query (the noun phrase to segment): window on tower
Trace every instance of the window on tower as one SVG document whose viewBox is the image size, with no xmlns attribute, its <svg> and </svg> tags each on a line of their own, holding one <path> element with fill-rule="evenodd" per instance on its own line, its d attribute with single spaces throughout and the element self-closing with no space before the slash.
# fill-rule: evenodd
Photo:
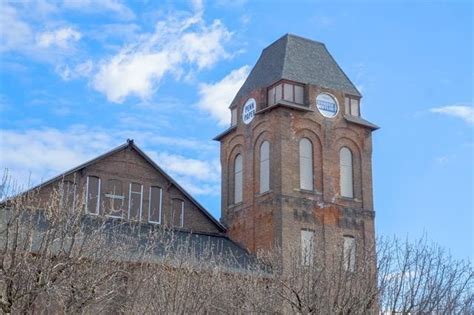
<svg viewBox="0 0 474 315">
<path fill-rule="evenodd" d="M 345 271 L 349 271 L 353 272 L 355 267 L 356 253 L 356 249 L 355 238 L 352 236 L 344 236 L 343 251 L 343 263 Z"/>
<path fill-rule="evenodd" d="M 353 198 L 353 171 L 352 152 L 346 147 L 342 147 L 340 151 L 340 193 L 342 197 Z"/>
<path fill-rule="evenodd" d="M 270 106 L 278 103 L 282 100 L 293 103 L 302 105 L 304 102 L 304 89 L 303 85 L 295 83 L 289 82 L 280 82 L 277 84 L 272 86 L 268 89 L 267 96 L 268 106 Z"/>
<path fill-rule="evenodd" d="M 314 231 L 308 230 L 301 230 L 301 264 L 304 266 L 311 266 L 313 265 L 314 255 Z"/>
<path fill-rule="evenodd" d="M 243 189 L 242 184 L 243 186 L 243 165 L 242 156 L 243 155 L 239 154 L 235 157 L 234 164 L 234 204 L 236 204 L 242 202 Z"/>
<path fill-rule="evenodd" d="M 264 193 L 270 189 L 270 184 L 269 186 L 270 180 L 270 143 L 267 141 L 265 141 L 261 144 L 260 149 L 260 193 Z"/>
<path fill-rule="evenodd" d="M 348 115 L 356 116 L 360 116 L 360 100 L 350 96 L 346 96 L 345 99 L 345 113 Z"/>
<path fill-rule="evenodd" d="M 312 144 L 308 138 L 302 138 L 299 143 L 300 181 L 300 188 L 306 190 L 313 190 L 313 151 Z"/>
<path fill-rule="evenodd" d="M 235 108 L 234 107 L 231 111 L 231 126 L 235 126 L 237 123 L 237 109 Z"/>
</svg>

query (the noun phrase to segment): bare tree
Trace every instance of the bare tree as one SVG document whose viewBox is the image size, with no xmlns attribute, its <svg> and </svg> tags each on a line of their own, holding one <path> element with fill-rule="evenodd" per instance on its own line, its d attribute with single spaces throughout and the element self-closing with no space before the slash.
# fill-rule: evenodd
<svg viewBox="0 0 474 315">
<path fill-rule="evenodd" d="M 474 310 L 474 272 L 470 261 L 456 260 L 437 245 L 428 243 L 426 236 L 412 243 L 407 241 L 403 242 L 395 238 L 391 239 L 381 239 L 378 244 L 382 251 L 379 256 L 379 272 L 380 306 L 381 310 L 387 313 L 420 314 L 472 314 Z"/>
<path fill-rule="evenodd" d="M 375 248 L 360 245 L 352 257 L 341 243 L 328 246 L 309 260 L 301 252 L 301 243 L 289 244 L 290 251 L 283 255 L 279 248 L 252 256 L 238 257 L 211 242 L 192 234 L 163 227 L 85 215 L 83 198 L 71 198 L 68 186 L 62 183 L 47 198 L 46 203 L 40 201 L 38 192 L 18 194 L 0 204 L 0 308 L 2 313 L 56 312 L 61 313 L 191 313 L 196 314 L 233 313 L 366 314 L 381 312 L 393 314 L 474 314 L 474 276 L 471 262 L 454 259 L 439 247 L 430 243 L 424 238 L 414 243 L 402 242 L 396 239 L 379 239 Z"/>
</svg>

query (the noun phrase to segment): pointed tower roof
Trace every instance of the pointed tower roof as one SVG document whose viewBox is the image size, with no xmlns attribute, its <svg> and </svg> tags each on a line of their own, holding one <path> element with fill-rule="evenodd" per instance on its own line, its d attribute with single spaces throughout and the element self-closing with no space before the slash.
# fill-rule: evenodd
<svg viewBox="0 0 474 315">
<path fill-rule="evenodd" d="M 256 64 L 235 97 L 230 107 L 236 106 L 235 102 L 257 88 L 266 87 L 282 79 L 290 80 L 307 84 L 312 84 L 344 92 L 356 96 L 361 96 L 359 91 L 342 70 L 328 51 L 323 43 L 318 42 L 291 34 L 286 34 L 263 50 Z"/>
</svg>

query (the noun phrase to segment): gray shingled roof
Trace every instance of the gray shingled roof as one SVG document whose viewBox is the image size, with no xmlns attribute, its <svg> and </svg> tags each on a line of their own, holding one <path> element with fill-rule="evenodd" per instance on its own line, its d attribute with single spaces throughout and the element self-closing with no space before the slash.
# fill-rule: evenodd
<svg viewBox="0 0 474 315">
<path fill-rule="evenodd" d="M 261 55 L 253 69 L 233 100 L 231 107 L 236 106 L 235 102 L 239 101 L 243 97 L 256 88 L 266 87 L 279 80 L 284 79 L 295 81 L 307 84 L 312 84 L 340 91 L 357 96 L 361 96 L 358 90 L 342 70 L 331 55 L 324 44 L 322 43 L 290 34 L 286 34 L 263 50 Z"/>
</svg>

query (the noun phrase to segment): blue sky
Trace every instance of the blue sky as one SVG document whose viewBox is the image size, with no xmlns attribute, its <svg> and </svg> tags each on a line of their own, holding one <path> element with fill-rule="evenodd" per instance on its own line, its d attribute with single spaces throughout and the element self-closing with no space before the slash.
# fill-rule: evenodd
<svg viewBox="0 0 474 315">
<path fill-rule="evenodd" d="M 286 33 L 292 33 L 323 42 L 363 95 L 362 116 L 383 127 L 374 134 L 373 171 L 377 234 L 417 237 L 424 233 L 460 258 L 474 258 L 473 214 L 474 208 L 474 169 L 473 48 L 472 4 L 468 1 L 365 1 L 361 2 L 323 1 L 168 1 L 70 0 L 72 1 L 0 2 L 0 166 L 9 170 L 19 183 L 37 183 L 111 149 L 131 138 L 215 215 L 220 217 L 220 181 L 219 146 L 212 138 L 227 127 L 229 116 L 227 106 L 257 59 L 262 49 Z"/>
</svg>

